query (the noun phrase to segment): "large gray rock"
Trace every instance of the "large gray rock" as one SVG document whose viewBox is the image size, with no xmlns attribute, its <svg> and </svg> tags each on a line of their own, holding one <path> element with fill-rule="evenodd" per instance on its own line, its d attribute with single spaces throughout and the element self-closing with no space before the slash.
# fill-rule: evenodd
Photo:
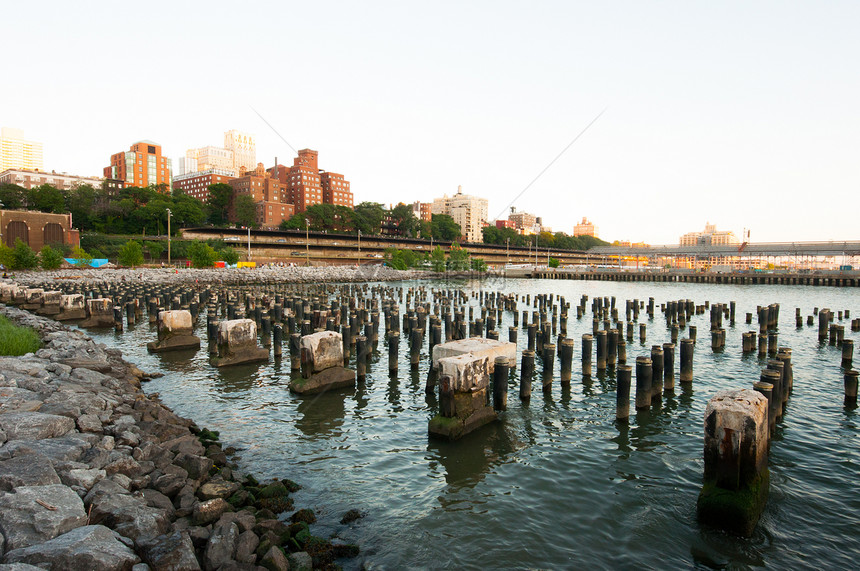
<svg viewBox="0 0 860 571">
<path fill-rule="evenodd" d="M 201 486 L 197 493 L 198 497 L 204 500 L 208 500 L 218 498 L 228 498 L 240 488 L 239 484 L 235 482 L 229 482 L 222 479 L 213 479 Z"/>
<path fill-rule="evenodd" d="M 119 494 L 103 496 L 91 504 L 90 522 L 96 524 L 102 524 L 133 540 L 137 543 L 146 541 L 163 534 L 168 530 L 170 523 L 168 514 L 165 510 L 149 507 L 143 498 L 128 495 Z"/>
<path fill-rule="evenodd" d="M 226 525 L 216 527 L 213 531 L 207 543 L 203 558 L 204 568 L 208 571 L 212 571 L 216 570 L 226 563 L 234 560 L 239 535 L 238 527 L 234 522 Z"/>
<path fill-rule="evenodd" d="M 188 454 L 178 454 L 174 460 L 173 463 L 187 471 L 190 479 L 196 480 L 208 475 L 214 464 L 210 458 Z"/>
<path fill-rule="evenodd" d="M 254 564 L 256 561 L 256 556 L 255 552 L 260 542 L 259 538 L 251 531 L 244 531 L 239 535 L 236 547 L 235 558 L 239 563 Z"/>
<path fill-rule="evenodd" d="M 106 477 L 106 471 L 97 469 L 87 469 L 75 468 L 61 473 L 60 477 L 63 483 L 69 486 L 78 486 L 88 491 L 99 481 Z"/>
<path fill-rule="evenodd" d="M 29 454 L 20 456 L 0 462 L 0 491 L 10 491 L 17 486 L 33 486 L 55 484 L 60 484 L 61 480 L 49 459 L 41 454 Z"/>
<path fill-rule="evenodd" d="M 293 571 L 312 571 L 312 558 L 309 553 L 303 551 L 289 554 L 289 569 Z"/>
<path fill-rule="evenodd" d="M 144 559 L 152 568 L 157 570 L 168 569 L 172 571 L 200 571 L 200 566 L 196 557 L 192 541 L 187 531 L 178 531 L 173 533 L 157 537 L 153 541 L 142 546 L 141 553 Z"/>
<path fill-rule="evenodd" d="M 27 564 L 21 563 L 10 563 L 8 564 L 0 564 L 0 571 L 43 571 L 42 568 Z"/>
<path fill-rule="evenodd" d="M 103 479 L 94 484 L 84 499 L 84 503 L 88 508 L 94 503 L 102 501 L 106 497 L 118 494 L 129 494 L 128 490 L 111 480 Z"/>
<path fill-rule="evenodd" d="M 45 569 L 60 571 L 74 570 L 79 571 L 130 571 L 132 567 L 141 561 L 133 551 L 118 539 L 115 533 L 106 527 L 98 525 L 91 525 L 77 528 L 42 544 L 10 551 L 5 555 L 4 562 L 9 564 L 14 563 L 25 563 Z"/>
<path fill-rule="evenodd" d="M 0 450 L 0 459 L 6 459 L 27 454 L 41 454 L 47 457 L 53 462 L 79 461 L 87 450 L 93 445 L 85 439 L 83 435 L 74 434 L 58 438 L 48 438 L 40 440 L 9 440 Z"/>
<path fill-rule="evenodd" d="M 14 493 L 10 493 L 0 496 L 0 530 L 5 538 L 7 550 L 19 549 L 44 542 L 86 524 L 87 515 L 80 497 L 69 487 L 59 484 L 42 486 L 21 486 L 16 488 Z"/>
<path fill-rule="evenodd" d="M 223 499 L 217 498 L 212 500 L 201 502 L 195 505 L 193 513 L 193 520 L 196 525 L 204 525 L 218 521 L 221 515 L 233 508 Z"/>
<path fill-rule="evenodd" d="M 8 413 L 0 415 L 0 428 L 6 433 L 8 440 L 38 440 L 63 436 L 75 429 L 75 421 L 68 417 L 34 412 L 21 412 L 17 413 Z"/>
<path fill-rule="evenodd" d="M 261 559 L 260 565 L 271 571 L 288 571 L 293 568 L 290 562 L 278 547 L 273 545 L 264 555 Z M 308 565 L 304 571 L 311 571 L 312 567 Z"/>
</svg>

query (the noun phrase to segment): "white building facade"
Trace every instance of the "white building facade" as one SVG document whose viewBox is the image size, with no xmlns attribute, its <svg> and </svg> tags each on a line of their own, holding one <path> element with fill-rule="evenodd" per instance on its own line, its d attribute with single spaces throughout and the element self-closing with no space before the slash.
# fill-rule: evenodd
<svg viewBox="0 0 860 571">
<path fill-rule="evenodd" d="M 486 199 L 462 193 L 462 186 L 458 186 L 458 193 L 451 197 L 445 195 L 441 198 L 434 199 L 431 208 L 431 214 L 445 214 L 451 216 L 460 227 L 462 236 L 469 242 L 479 243 L 483 241 L 482 229 L 488 219 L 488 200 Z"/>
</svg>

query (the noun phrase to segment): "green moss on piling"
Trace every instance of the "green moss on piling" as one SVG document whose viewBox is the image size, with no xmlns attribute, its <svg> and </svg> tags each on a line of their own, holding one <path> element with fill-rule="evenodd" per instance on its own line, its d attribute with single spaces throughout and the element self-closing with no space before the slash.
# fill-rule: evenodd
<svg viewBox="0 0 860 571">
<path fill-rule="evenodd" d="M 714 482 L 704 483 L 697 502 L 698 519 L 702 523 L 747 537 L 751 535 L 760 517 L 766 503 L 769 490 L 769 472 L 766 467 L 759 477 L 744 490 L 732 491 L 717 487 Z"/>
</svg>

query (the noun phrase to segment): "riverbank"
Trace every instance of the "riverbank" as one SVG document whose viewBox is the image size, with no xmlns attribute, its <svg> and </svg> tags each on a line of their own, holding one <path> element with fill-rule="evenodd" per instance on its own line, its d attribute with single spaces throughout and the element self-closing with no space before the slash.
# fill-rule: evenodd
<svg viewBox="0 0 860 571">
<path fill-rule="evenodd" d="M 140 268 L 134 269 L 73 269 L 50 271 L 31 271 L 15 272 L 14 281 L 22 285 L 31 285 L 67 281 L 90 283 L 156 283 L 165 285 L 195 283 L 210 284 L 281 283 L 358 283 L 374 281 L 397 281 L 439 277 L 437 273 L 415 270 L 403 271 L 380 265 L 305 267 L 273 266 L 255 268 L 209 269 Z"/>
<path fill-rule="evenodd" d="M 82 332 L 15 308 L 0 305 L 0 312 L 15 322 L 38 331 L 43 348 L 21 357 L 0 357 L 0 561 L 47 568 L 114 569 L 289 569 L 333 567 L 335 558 L 357 555 L 357 546 L 334 544 L 311 535 L 308 525 L 315 520 L 312 510 L 294 510 L 291 494 L 299 487 L 288 478 L 260 484 L 229 461 L 230 448 L 222 448 L 217 435 L 172 412 L 154 396 L 146 396 L 140 385 L 151 377 L 123 359 L 120 351 L 96 343 Z"/>
</svg>

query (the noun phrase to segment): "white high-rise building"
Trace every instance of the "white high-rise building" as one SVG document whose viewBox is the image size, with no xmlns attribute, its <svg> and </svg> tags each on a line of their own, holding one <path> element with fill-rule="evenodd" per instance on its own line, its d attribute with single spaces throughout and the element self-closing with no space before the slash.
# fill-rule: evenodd
<svg viewBox="0 0 860 571">
<path fill-rule="evenodd" d="M 462 186 L 458 186 L 458 193 L 451 197 L 445 195 L 441 198 L 434 199 L 431 208 L 431 214 L 445 214 L 451 216 L 460 227 L 462 236 L 469 242 L 483 242 L 482 229 L 488 218 L 488 199 L 473 196 L 462 193 Z"/>
<path fill-rule="evenodd" d="M 3 127 L 0 131 L 0 172 L 11 169 L 43 170 L 42 143 L 25 140 L 23 131 L 18 129 Z"/>
<path fill-rule="evenodd" d="M 224 148 L 233 152 L 233 167 L 237 169 L 244 168 L 246 171 L 255 169 L 257 163 L 256 156 L 256 146 L 254 137 L 252 135 L 235 130 L 231 130 L 225 133 L 225 139 Z"/>
</svg>

